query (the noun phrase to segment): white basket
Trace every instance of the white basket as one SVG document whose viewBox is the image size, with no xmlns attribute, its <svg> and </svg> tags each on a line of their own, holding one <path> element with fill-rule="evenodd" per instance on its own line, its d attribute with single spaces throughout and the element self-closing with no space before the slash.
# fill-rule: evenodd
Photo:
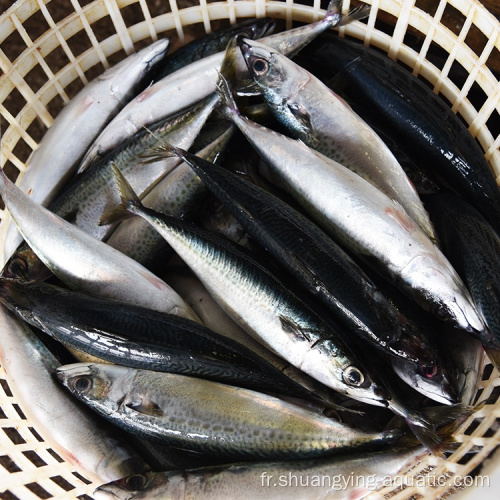
<svg viewBox="0 0 500 500">
<path fill-rule="evenodd" d="M 183 43 L 198 33 L 212 30 L 215 21 L 234 22 L 243 18 L 269 16 L 285 20 L 287 28 L 295 21 L 313 22 L 322 16 L 319 0 L 309 0 L 308 6 L 287 1 L 245 0 L 209 1 L 143 0 L 19 0 L 0 16 L 0 108 L 2 137 L 1 164 L 13 178 L 24 172 L 26 160 L 62 106 L 86 83 L 109 65 L 160 36 L 178 37 L 178 43 Z M 400 60 L 433 85 L 436 93 L 441 93 L 466 122 L 472 135 L 477 138 L 500 184 L 500 136 L 494 137 L 489 124 L 500 118 L 500 84 L 488 67 L 500 49 L 500 24 L 477 0 L 445 0 L 430 2 L 415 0 L 367 0 L 373 5 L 367 23 L 357 22 L 340 30 L 387 52 L 391 58 Z M 11 394 L 4 370 L 0 367 L 0 498 L 38 499 L 43 498 L 87 498 L 98 485 L 85 479 L 85 470 L 75 470 L 60 458 L 50 436 L 40 436 L 27 419 Z M 448 495 L 472 483 L 467 476 L 486 460 L 500 442 L 500 379 L 490 363 L 486 365 L 477 400 L 488 402 L 481 410 L 468 419 L 457 433 L 457 439 L 463 444 L 446 461 L 430 455 L 411 467 L 407 475 L 415 477 L 421 474 L 457 478 L 458 488 L 418 481 L 405 488 L 386 487 L 372 496 L 387 495 L 394 500 L 404 498 L 437 498 Z M 430 45 L 441 47 L 447 57 L 440 69 L 426 59 Z M 460 64 L 469 75 L 460 88 L 447 77 L 453 64 Z M 462 22 L 450 29 L 440 22 L 452 8 L 463 17 Z M 419 33 L 425 40 L 418 53 L 405 44 L 406 34 Z M 473 86 L 484 91 L 484 100 L 474 107 L 466 96 Z M 379 29 L 381 19 L 394 28 L 390 36 Z M 480 40 L 476 53 L 468 44 L 472 34 Z M 500 464 L 494 462 L 487 471 L 499 472 Z M 16 40 L 25 44 L 24 50 L 14 50 Z M 434 4 L 430 13 L 416 6 Z M 357 4 L 345 0 L 344 11 Z M 3 221 L 9 214 L 0 209 L 0 217 Z M 478 453 L 468 453 L 474 445 Z M 482 499 L 489 490 L 481 490 Z M 60 19 L 60 11 L 68 12 Z M 0 235 L 5 224 L 0 224 Z"/>
</svg>

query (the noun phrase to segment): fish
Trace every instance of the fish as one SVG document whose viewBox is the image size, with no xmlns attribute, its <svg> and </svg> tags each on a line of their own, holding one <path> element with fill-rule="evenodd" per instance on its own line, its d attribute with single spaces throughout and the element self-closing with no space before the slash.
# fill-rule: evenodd
<svg viewBox="0 0 500 500">
<path fill-rule="evenodd" d="M 298 54 L 296 60 L 322 80 L 329 88 L 338 93 L 374 128 L 389 135 L 407 157 L 411 157 L 425 175 L 429 176 L 441 187 L 452 191 L 472 204 L 500 234 L 500 190 L 494 173 L 482 149 L 461 120 L 441 97 L 400 64 L 374 49 L 353 41 L 331 36 L 315 41 Z"/>
<path fill-rule="evenodd" d="M 169 153 L 177 156 L 190 165 L 206 184 L 209 190 L 223 202 L 248 233 L 260 243 L 296 279 L 316 298 L 326 304 L 344 326 L 383 351 L 426 368 L 434 366 L 437 357 L 429 346 L 426 337 L 410 324 L 379 291 L 373 282 L 349 256 L 328 236 L 308 219 L 272 194 L 242 179 L 233 173 L 174 146 L 165 146 Z"/>
<path fill-rule="evenodd" d="M 112 298 L 143 305 L 152 309 L 173 313 L 195 320 L 199 320 L 194 312 L 188 307 L 177 293 L 162 280 L 142 266 L 123 254 L 92 237 L 33 201 L 10 181 L 3 170 L 0 170 L 0 194 L 11 215 L 16 222 L 24 238 L 37 255 L 50 270 L 69 287 L 76 291 L 82 291 L 102 297 Z"/>
<path fill-rule="evenodd" d="M 426 197 L 426 205 L 431 213 L 440 239 L 443 250 L 468 287 L 477 309 L 486 323 L 487 327 L 483 332 L 475 332 L 475 337 L 480 340 L 486 350 L 488 355 L 496 367 L 500 367 L 500 237 L 486 219 L 468 202 L 452 193 L 440 193 Z"/>
<path fill-rule="evenodd" d="M 275 116 L 295 138 L 300 139 L 311 147 L 355 172 L 371 183 L 392 199 L 398 202 L 431 239 L 435 240 L 434 232 L 428 215 L 414 187 L 399 163 L 390 150 L 374 130 L 341 99 L 316 77 L 287 57 L 261 43 L 240 37 L 237 41 L 251 75 Z"/>
<path fill-rule="evenodd" d="M 104 127 L 134 95 L 148 85 L 151 72 L 164 61 L 169 47 L 169 40 L 165 38 L 157 41 L 137 52 L 132 54 L 117 64 L 109 68 L 89 83 L 75 96 L 71 99 L 57 116 L 28 161 L 28 165 L 18 184 L 20 189 L 35 201 L 46 206 L 52 201 L 65 183 L 71 178 L 81 158 L 96 137 Z M 14 222 L 6 218 L 2 224 L 8 224 L 5 240 L 2 250 L 5 254 L 2 262 L 8 260 L 22 240 Z"/>
<path fill-rule="evenodd" d="M 146 196 L 157 183 L 181 163 L 173 158 L 156 161 L 149 160 L 161 142 L 167 140 L 189 149 L 216 105 L 217 97 L 212 95 L 193 106 L 163 120 L 149 129 L 141 130 L 120 147 L 107 156 L 97 165 L 82 174 L 72 183 L 63 192 L 48 208 L 57 215 L 68 220 L 89 234 L 100 240 L 106 239 L 112 231 L 112 227 L 99 225 L 99 219 L 107 207 L 114 206 L 119 200 L 113 181 L 111 165 L 117 165 L 142 198 Z"/>
<path fill-rule="evenodd" d="M 79 171 L 82 171 L 98 158 L 138 130 L 198 101 L 215 91 L 219 72 L 226 56 L 225 50 L 191 64 L 171 74 L 149 87 L 128 104 L 107 126 L 88 150 L 79 167 Z M 327 29 L 340 26 L 367 16 L 369 8 L 366 4 L 354 9 L 345 17 L 341 11 L 342 0 L 330 0 L 325 16 L 318 22 L 262 38 L 265 42 L 281 52 L 289 54 L 295 54 L 314 38 Z M 241 57 L 236 66 L 230 70 L 236 74 L 242 72 L 246 75 L 246 66 Z"/>
<path fill-rule="evenodd" d="M 223 100 L 223 113 L 238 127 L 273 170 L 283 186 L 307 212 L 312 219 L 346 249 L 366 262 L 377 271 L 396 283 L 401 290 L 438 317 L 468 331 L 482 331 L 485 326 L 474 306 L 469 293 L 459 276 L 439 249 L 409 216 L 402 207 L 361 177 L 333 160 L 313 151 L 302 142 L 283 135 L 249 120 L 240 114 L 227 81 L 223 76 L 220 81 L 219 90 Z"/>
<path fill-rule="evenodd" d="M 25 283 L 0 277 L 0 301 L 24 320 L 70 347 L 108 361 L 139 368 L 215 378 L 225 382 L 270 392 L 318 400 L 311 392 L 295 382 L 260 356 L 240 343 L 217 334 L 196 322 L 118 301 L 98 299 L 45 283 Z"/>
<path fill-rule="evenodd" d="M 133 369 L 115 365 L 77 363 L 58 367 L 57 378 L 72 394 L 102 416 L 132 433 L 148 436 L 168 445 L 234 459 L 301 458 L 322 456 L 348 449 L 379 446 L 396 439 L 401 435 L 400 429 L 369 433 L 350 428 L 321 414 L 262 393 L 187 376 Z"/>
<path fill-rule="evenodd" d="M 160 80 L 191 63 L 225 50 L 227 44 L 231 38 L 240 33 L 248 33 L 248 38 L 261 38 L 271 34 L 275 28 L 275 21 L 269 17 L 263 17 L 261 18 L 251 18 L 218 30 L 208 33 L 202 37 L 198 37 L 169 54 L 158 70 L 153 79 L 153 83 Z"/>
<path fill-rule="evenodd" d="M 149 467 L 116 431 L 85 408 L 75 402 L 54 378 L 54 374 L 60 363 L 28 326 L 4 307 L 0 305 L 0 322 L 2 333 L 0 337 L 0 360 L 16 402 L 20 404 L 29 421 L 37 430 L 43 438 L 50 438 L 55 451 L 72 466 L 81 467 L 88 478 L 99 483 L 121 478 L 134 473 L 145 472 Z"/>
<path fill-rule="evenodd" d="M 321 314 L 294 294 L 267 269 L 255 261 L 248 251 L 217 234 L 204 231 L 191 224 L 152 211 L 143 206 L 119 170 L 114 168 L 115 175 L 122 199 L 122 204 L 104 215 L 103 223 L 133 215 L 142 217 L 157 229 L 200 279 L 213 297 L 230 316 L 251 335 L 296 367 L 330 388 L 349 397 L 368 404 L 384 407 L 403 417 L 420 441 L 435 453 L 439 454 L 446 436 L 440 437 L 434 429 L 435 425 L 470 414 L 472 409 L 459 406 L 445 408 L 444 412 L 439 411 L 427 416 L 424 412 L 407 407 L 391 388 L 390 377 L 379 374 L 383 370 L 375 362 L 377 352 L 371 352 L 369 361 L 364 350 L 350 348 L 356 339 L 350 338 L 348 343 L 342 328 L 327 315 Z"/>
<path fill-rule="evenodd" d="M 184 218 L 188 218 L 193 216 L 206 190 L 202 181 L 192 171 L 187 165 L 181 163 L 154 186 L 143 199 L 143 203 L 155 210 Z M 164 263 L 167 259 L 167 250 L 168 246 L 163 238 L 146 222 L 139 218 L 123 220 L 106 240 L 107 244 L 120 251 L 150 269 L 159 259 Z M 197 153 L 208 160 L 214 160 L 222 153 L 230 139 L 233 131 L 231 127 L 226 127 L 225 131 Z M 163 140 L 158 147 L 162 148 Z"/>
<path fill-rule="evenodd" d="M 247 332 L 290 363 L 325 385 L 355 399 L 385 406 L 379 390 L 367 368 L 359 364 L 356 354 L 351 351 L 340 332 L 342 328 L 330 318 L 325 319 L 307 305 L 268 270 L 255 260 L 251 254 L 241 247 L 218 234 L 206 231 L 180 220 L 153 211 L 144 207 L 118 169 L 114 167 L 115 177 L 123 203 L 104 215 L 103 223 L 131 216 L 140 216 L 154 226 L 202 282 L 212 296 L 230 317 Z"/>
<path fill-rule="evenodd" d="M 348 500 L 357 500 L 371 494 L 375 496 L 375 491 L 393 481 L 400 485 L 402 474 L 426 454 L 420 447 L 410 446 L 404 449 L 394 445 L 391 449 L 370 452 L 355 452 L 345 456 L 335 456 L 313 460 L 271 461 L 225 464 L 214 466 L 137 474 L 98 487 L 94 493 L 95 500 L 134 500 L 147 499 L 178 500 L 182 499 L 217 500 L 232 500 L 251 497 L 266 500 L 302 500 L 306 498 Z"/>
</svg>

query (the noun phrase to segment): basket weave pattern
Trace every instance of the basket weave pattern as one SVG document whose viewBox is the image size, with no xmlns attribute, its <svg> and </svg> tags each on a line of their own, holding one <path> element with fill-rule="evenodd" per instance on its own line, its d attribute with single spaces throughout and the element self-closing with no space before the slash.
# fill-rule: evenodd
<svg viewBox="0 0 500 500">
<path fill-rule="evenodd" d="M 0 164 L 12 178 L 20 179 L 26 168 L 26 161 L 62 106 L 85 84 L 106 68 L 137 49 L 163 36 L 177 37 L 174 48 L 198 35 L 244 18 L 267 15 L 284 20 L 286 28 L 294 22 L 311 22 L 320 18 L 326 3 L 319 0 L 302 1 L 233 0 L 210 2 L 203 0 L 170 1 L 150 0 L 20 0 L 0 15 L 0 122 L 2 137 Z M 500 55 L 500 24 L 477 0 L 444 0 L 432 2 L 421 0 L 367 0 L 373 6 L 366 22 L 357 22 L 341 29 L 341 33 L 349 34 L 383 50 L 412 69 L 414 74 L 428 81 L 448 101 L 453 110 L 461 115 L 482 147 L 500 185 L 500 86 L 491 69 L 493 59 Z M 87 479 L 84 470 L 75 470 L 60 458 L 49 436 L 42 436 L 30 425 L 15 397 L 15 388 L 10 387 L 5 372 L 0 368 L 0 499 L 88 498 L 98 485 Z M 486 363 L 476 401 L 486 401 L 485 406 L 466 421 L 456 435 L 462 446 L 446 460 L 430 456 L 411 466 L 408 475 L 426 474 L 464 477 L 479 466 L 500 443 L 500 379 L 490 363 Z M 402 488 L 386 487 L 379 492 L 394 498 L 439 498 L 456 490 L 427 484 Z M 465 81 L 455 82 L 449 77 L 450 69 L 460 65 L 468 75 Z M 428 60 L 428 52 L 437 47 L 446 55 L 438 67 Z M 441 21 L 452 11 L 463 21 L 459 25 L 448 26 Z M 417 51 L 406 44 L 412 37 L 420 40 Z M 345 0 L 344 12 L 359 3 Z M 468 96 L 473 88 L 478 96 L 472 103 Z M 1 205 L 0 220 L 10 217 Z M 480 41 L 472 49 L 469 44 L 472 36 Z M 0 241 L 5 224 L 0 224 Z M 432 10 L 424 8 L 432 3 Z"/>
</svg>

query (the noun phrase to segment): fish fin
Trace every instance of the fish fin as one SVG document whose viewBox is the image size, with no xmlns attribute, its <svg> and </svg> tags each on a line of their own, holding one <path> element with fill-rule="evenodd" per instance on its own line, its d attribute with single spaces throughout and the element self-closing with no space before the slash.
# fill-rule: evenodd
<svg viewBox="0 0 500 500">
<path fill-rule="evenodd" d="M 500 370 L 500 349 L 496 349 L 488 347 L 484 347 L 485 351 L 488 357 L 491 361 L 494 366 L 497 370 Z"/>
<path fill-rule="evenodd" d="M 238 55 L 240 51 L 238 44 L 238 40 L 242 37 L 246 37 L 243 33 L 232 37 L 227 44 L 223 60 L 221 64 L 220 74 L 224 75 L 225 79 L 233 83 L 233 84 L 238 81 L 237 68 Z"/>
<path fill-rule="evenodd" d="M 232 92 L 232 84 L 235 74 L 233 50 L 236 50 L 237 41 L 237 37 L 233 37 L 228 44 L 226 50 L 226 54 L 222 63 L 216 88 L 220 101 L 220 110 L 224 117 L 230 119 L 234 115 L 239 116 L 240 113 Z"/>
<path fill-rule="evenodd" d="M 280 323 L 282 328 L 285 332 L 293 334 L 297 340 L 305 340 L 311 343 L 311 340 L 308 334 L 298 324 L 294 322 L 289 318 L 280 315 L 279 317 Z"/>
<path fill-rule="evenodd" d="M 312 123 L 310 115 L 305 107 L 296 103 L 288 102 L 287 105 L 288 109 L 297 122 L 298 122 L 301 133 L 307 136 L 307 141 L 308 145 L 312 147 L 316 147 L 319 143 L 318 139 L 314 136 Z"/>
<path fill-rule="evenodd" d="M 453 405 L 439 406 L 426 408 L 421 411 L 427 421 L 431 423 L 434 426 L 439 426 L 453 421 L 456 425 L 460 425 L 471 415 L 481 407 L 477 406 L 476 407 L 458 404 Z"/>
<path fill-rule="evenodd" d="M 258 96 L 264 94 L 261 88 L 254 80 L 242 79 L 238 81 L 238 84 L 234 88 L 234 92 L 239 96 Z"/>
<path fill-rule="evenodd" d="M 144 400 L 142 399 L 140 400 L 125 401 L 121 404 L 128 409 L 144 415 L 155 417 L 161 417 L 165 415 L 163 411 L 158 404 L 153 401 L 149 400 Z"/>
<path fill-rule="evenodd" d="M 347 25 L 355 21 L 362 20 L 368 17 L 370 13 L 371 6 L 367 4 L 361 4 L 350 11 L 346 16 L 342 16 L 340 20 L 334 25 L 338 27 Z M 337 1 L 333 0 L 328 7 L 327 16 L 331 5 Z M 337 11 L 339 11 L 341 2 L 338 2 L 340 4 L 336 8 Z"/>
<path fill-rule="evenodd" d="M 111 163 L 111 167 L 116 184 L 120 194 L 121 204 L 104 211 L 99 221 L 99 225 L 106 225 L 135 216 L 137 207 L 142 207 L 142 203 L 118 167 L 113 163 Z"/>
</svg>

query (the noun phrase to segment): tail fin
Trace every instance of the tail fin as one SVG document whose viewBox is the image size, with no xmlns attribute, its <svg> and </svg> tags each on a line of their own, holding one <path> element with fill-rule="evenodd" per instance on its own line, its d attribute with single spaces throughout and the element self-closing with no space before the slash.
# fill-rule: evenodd
<svg viewBox="0 0 500 500">
<path fill-rule="evenodd" d="M 142 204 L 139 198 L 119 169 L 113 162 L 111 166 L 116 184 L 120 194 L 121 202 L 120 204 L 104 212 L 100 218 L 99 225 L 105 225 L 120 221 L 137 215 L 138 208 L 142 208 Z"/>
<path fill-rule="evenodd" d="M 354 8 L 345 16 L 341 16 L 340 21 L 334 26 L 344 26 L 353 22 L 359 20 L 365 19 L 370 14 L 371 6 L 367 4 L 363 4 Z M 330 5 L 336 3 L 336 0 L 331 0 L 329 7 L 328 5 L 327 16 L 330 9 Z M 340 8 L 337 6 L 337 10 Z"/>
</svg>

